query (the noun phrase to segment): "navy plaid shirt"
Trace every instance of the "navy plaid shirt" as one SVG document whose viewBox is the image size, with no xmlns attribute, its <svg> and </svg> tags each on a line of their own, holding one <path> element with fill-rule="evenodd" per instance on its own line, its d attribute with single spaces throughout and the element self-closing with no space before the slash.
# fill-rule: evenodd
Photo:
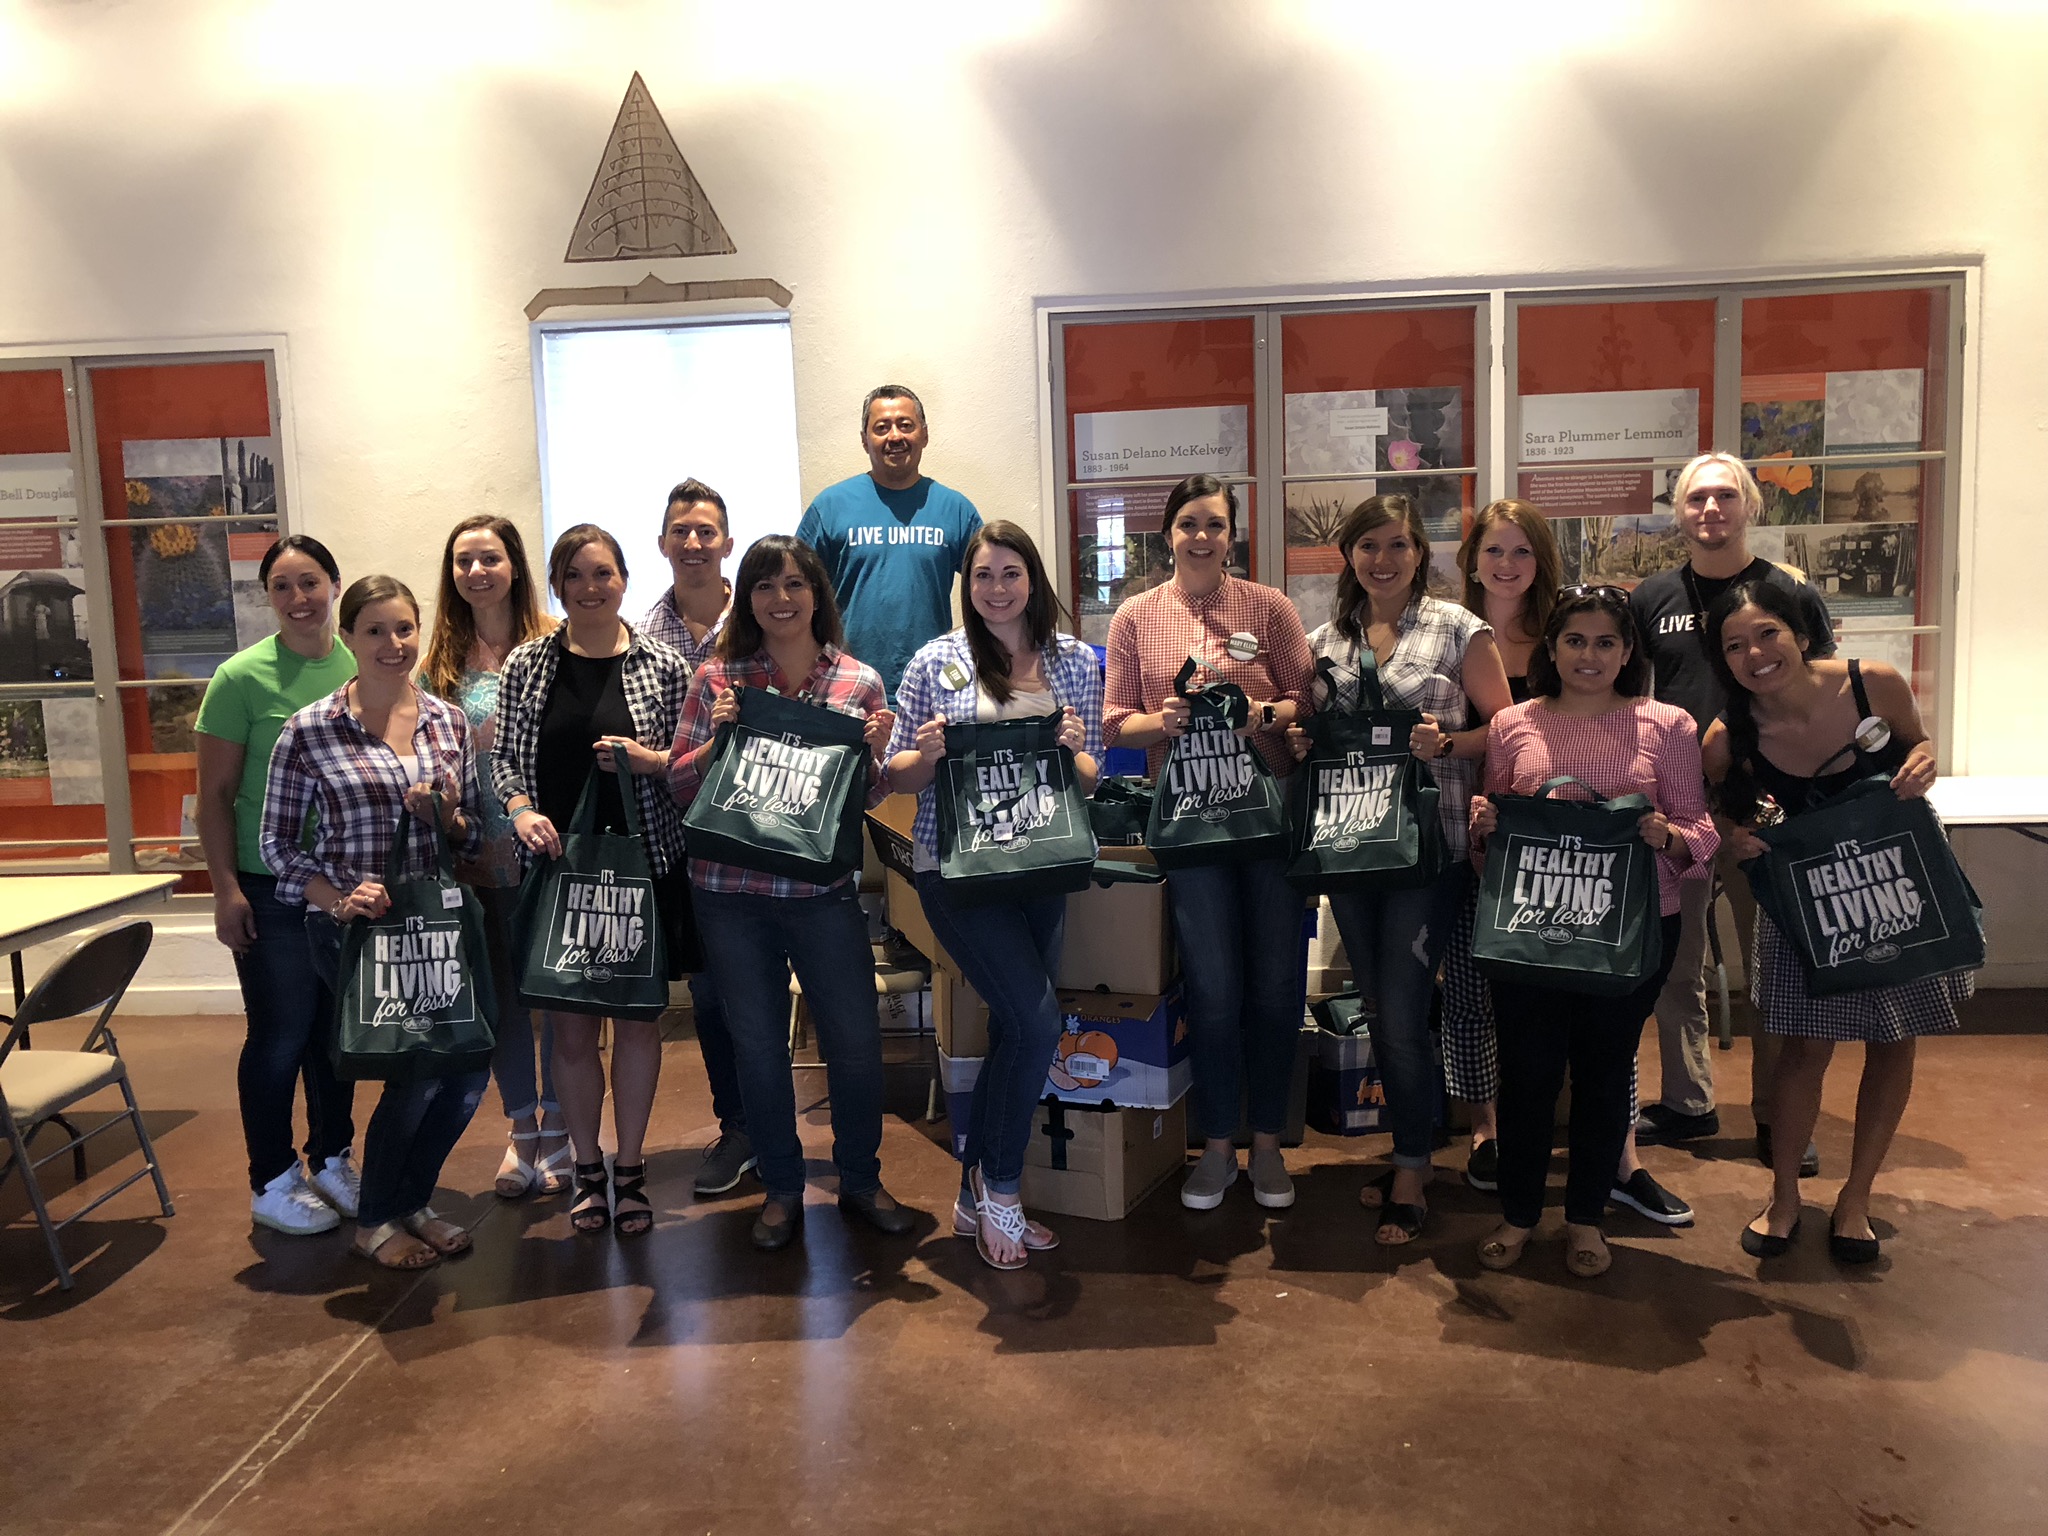
<svg viewBox="0 0 2048 1536">
<path fill-rule="evenodd" d="M 672 647 L 682 655 L 692 673 L 711 657 L 731 613 L 730 588 L 727 584 L 727 605 L 700 640 L 694 637 L 676 609 L 674 588 L 670 588 L 652 605 L 640 621 L 641 632 Z"/>
<path fill-rule="evenodd" d="M 470 726 L 461 710 L 414 687 L 419 714 L 412 741 L 418 769 L 409 775 L 392 746 L 369 733 L 349 710 L 347 686 L 295 713 L 285 723 L 271 758 L 259 835 L 262 858 L 277 876 L 276 899 L 286 905 L 304 902 L 307 883 L 318 874 L 345 895 L 364 880 L 382 880 L 407 789 L 417 782 L 459 782 L 468 831 L 454 851 L 473 854 L 481 843 L 482 815 Z M 409 838 L 403 876 L 423 879 L 433 876 L 436 866 L 432 835 L 423 825 Z M 318 810 L 312 849 L 300 847 L 308 812 Z"/>
<path fill-rule="evenodd" d="M 497 733 L 492 759 L 493 785 L 503 803 L 519 796 L 534 799 L 541 727 L 566 639 L 566 624 L 550 634 L 521 644 L 508 656 L 501 676 Z M 621 684 L 638 742 L 665 753 L 672 743 L 689 674 L 688 663 L 673 648 L 627 624 L 630 643 L 621 666 Z M 665 774 L 631 775 L 651 866 L 657 875 L 666 873 L 683 853 L 682 813 L 668 792 Z M 522 844 L 522 857 L 532 857 Z"/>
</svg>

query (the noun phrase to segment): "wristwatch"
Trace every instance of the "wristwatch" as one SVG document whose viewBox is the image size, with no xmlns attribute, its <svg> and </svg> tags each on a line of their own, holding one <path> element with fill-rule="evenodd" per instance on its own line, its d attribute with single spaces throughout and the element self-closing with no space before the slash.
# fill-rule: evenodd
<svg viewBox="0 0 2048 1536">
<path fill-rule="evenodd" d="M 1260 715 L 1262 727 L 1271 728 L 1276 723 L 1277 715 L 1277 708 L 1271 701 L 1261 705 Z"/>
</svg>

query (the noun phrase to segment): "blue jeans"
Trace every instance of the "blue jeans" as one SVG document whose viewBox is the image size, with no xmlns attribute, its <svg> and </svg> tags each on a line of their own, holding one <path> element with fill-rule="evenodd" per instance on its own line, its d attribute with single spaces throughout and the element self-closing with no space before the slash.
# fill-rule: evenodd
<svg viewBox="0 0 2048 1536">
<path fill-rule="evenodd" d="M 883 1075 L 872 951 L 852 880 L 842 887 L 811 897 L 777 897 L 694 890 L 695 912 L 711 973 L 723 998 L 746 1120 L 767 1197 L 784 1203 L 800 1199 L 805 1181 L 788 1042 L 790 996 L 786 984 L 792 967 L 802 988 L 826 1064 L 834 1138 L 833 1151 L 842 1196 L 868 1194 L 880 1187 Z"/>
<path fill-rule="evenodd" d="M 444 1163 L 470 1122 L 490 1077 L 486 1068 L 407 1083 L 386 1082 L 365 1137 L 357 1221 L 364 1229 L 373 1228 L 429 1205 Z M 341 926 L 318 909 L 307 908 L 304 920 L 304 940 L 316 975 L 331 992 L 337 987 Z"/>
<path fill-rule="evenodd" d="M 1063 893 L 1019 903 L 957 904 L 936 871 L 922 871 L 915 877 L 924 912 L 936 937 L 989 1009 L 989 1050 L 974 1089 L 962 1165 L 964 1170 L 979 1165 L 987 1192 L 1017 1193 L 1034 1111 L 1042 1097 L 1063 1024 L 1054 986 L 1063 944 L 1066 898 Z"/>
<path fill-rule="evenodd" d="M 245 1006 L 247 1032 L 236 1070 L 251 1189 L 256 1192 L 297 1162 L 292 1142 L 295 1084 L 304 1079 L 308 1131 L 304 1152 L 314 1171 L 350 1146 L 356 1133 L 352 1117 L 354 1086 L 335 1077 L 330 1054 L 334 1007 L 331 988 L 307 972 L 303 908 L 278 903 L 274 877 L 240 872 L 237 883 L 252 909 L 258 937 L 247 953 L 234 958 Z"/>
<path fill-rule="evenodd" d="M 1183 973 L 1193 1074 L 1192 1101 L 1198 1128 L 1206 1138 L 1232 1138 L 1239 1122 L 1241 1101 L 1255 1133 L 1281 1134 L 1286 1128 L 1292 1079 L 1303 1018 L 1305 979 L 1302 938 L 1304 898 L 1285 881 L 1283 859 L 1274 858 L 1169 871 L 1167 886 Z"/>
<path fill-rule="evenodd" d="M 1422 1170 L 1430 1165 L 1441 1089 L 1428 1017 L 1438 968 L 1471 878 L 1469 864 L 1459 859 L 1432 884 L 1408 890 L 1332 893 L 1329 900 L 1360 993 L 1375 1000 L 1378 1009 L 1370 1025 L 1374 1059 L 1382 1077 L 1393 1138 L 1392 1162 L 1396 1166 Z"/>
<path fill-rule="evenodd" d="M 748 1135 L 748 1128 L 740 1086 L 733 1040 L 722 997 L 710 971 L 699 971 L 688 976 L 694 1025 L 704 1063 L 714 1111 L 722 1135 Z"/>
<path fill-rule="evenodd" d="M 496 1043 L 490 1069 L 498 1088 L 502 1109 L 508 1119 L 560 1110 L 553 1082 L 553 1023 L 542 1013 L 537 1033 L 534 1013 L 518 1000 L 518 984 L 522 966 L 518 963 L 513 916 L 519 896 L 518 888 L 473 887 L 484 913 L 498 1003 L 498 1017 L 494 1024 Z M 536 1032 L 538 1037 L 538 1074 L 536 1068 Z"/>
</svg>

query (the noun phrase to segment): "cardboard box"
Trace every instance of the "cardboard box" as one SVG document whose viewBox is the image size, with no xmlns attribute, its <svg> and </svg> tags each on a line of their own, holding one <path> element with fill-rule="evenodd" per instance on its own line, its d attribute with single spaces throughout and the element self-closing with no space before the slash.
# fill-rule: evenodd
<svg viewBox="0 0 2048 1536">
<path fill-rule="evenodd" d="M 938 1055 L 940 1083 L 945 1098 L 953 1156 L 964 1160 L 973 1093 L 984 1063 L 981 1057 L 953 1058 L 941 1047 Z"/>
<path fill-rule="evenodd" d="M 1307 1098 L 1307 1123 L 1323 1133 L 1341 1136 L 1358 1136 L 1376 1133 L 1386 1128 L 1385 1092 L 1368 1034 L 1340 1035 L 1319 1028 L 1315 1033 L 1315 1055 L 1309 1071 Z"/>
<path fill-rule="evenodd" d="M 1044 1091 L 1049 1095 L 1071 1103 L 1164 1109 L 1182 1100 L 1192 1082 L 1183 999 L 1177 989 L 1164 996 L 1059 991 L 1063 1033 Z"/>
<path fill-rule="evenodd" d="M 1022 1203 L 1030 1209 L 1100 1220 L 1120 1220 L 1185 1164 L 1185 1103 L 1180 1100 L 1165 1108 L 1086 1108 L 1053 1100 L 1042 1104 L 1034 1114 L 1032 1134 L 1026 1150 L 1021 1189 Z"/>
<path fill-rule="evenodd" d="M 943 963 L 934 965 L 932 981 L 934 1027 L 940 1050 L 957 1058 L 979 1058 L 987 1056 L 989 1045 L 988 1012 L 986 1004 L 965 980 Z"/>
<path fill-rule="evenodd" d="M 1064 943 L 1058 980 L 1059 988 L 1142 995 L 1166 993 L 1178 976 L 1165 885 L 1119 882 L 1106 885 L 1093 884 L 1068 897 Z M 1104 850 L 1105 856 L 1120 855 L 1127 850 Z"/>
</svg>

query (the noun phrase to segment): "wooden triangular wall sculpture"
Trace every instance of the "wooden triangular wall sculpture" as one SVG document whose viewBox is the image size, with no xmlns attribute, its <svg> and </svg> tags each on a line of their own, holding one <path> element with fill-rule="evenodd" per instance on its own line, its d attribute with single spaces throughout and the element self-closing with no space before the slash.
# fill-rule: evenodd
<svg viewBox="0 0 2048 1536">
<path fill-rule="evenodd" d="M 661 116 L 638 72 L 634 73 L 564 258 L 570 263 L 667 256 L 692 256 L 730 253 L 737 250 Z"/>
</svg>

